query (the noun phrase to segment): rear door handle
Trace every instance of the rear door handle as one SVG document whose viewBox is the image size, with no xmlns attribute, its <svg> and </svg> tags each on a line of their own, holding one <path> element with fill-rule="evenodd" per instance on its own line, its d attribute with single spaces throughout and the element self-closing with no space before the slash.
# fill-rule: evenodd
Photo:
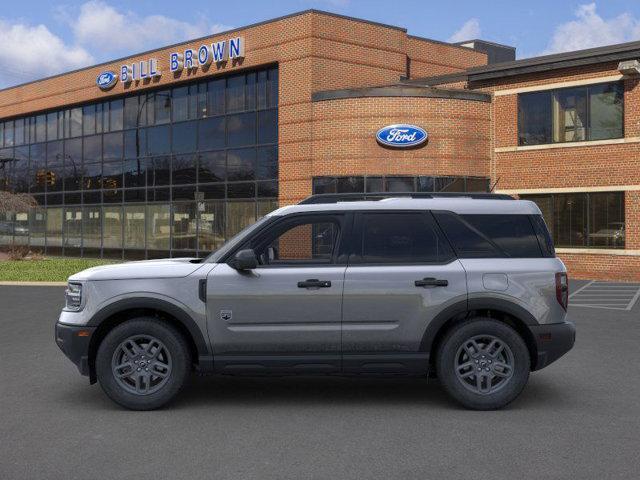
<svg viewBox="0 0 640 480">
<path fill-rule="evenodd" d="M 414 283 L 416 287 L 444 287 L 448 286 L 448 280 L 444 279 L 429 278 L 425 278 L 421 280 L 416 280 Z"/>
<path fill-rule="evenodd" d="M 331 288 L 331 281 L 324 281 L 316 279 L 308 279 L 297 283 L 298 288 Z"/>
</svg>

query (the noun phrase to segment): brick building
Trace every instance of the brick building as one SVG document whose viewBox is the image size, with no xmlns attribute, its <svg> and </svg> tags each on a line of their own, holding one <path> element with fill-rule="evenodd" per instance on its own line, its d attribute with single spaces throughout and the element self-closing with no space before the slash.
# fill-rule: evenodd
<svg viewBox="0 0 640 480">
<path fill-rule="evenodd" d="M 52 254 L 137 258 L 206 254 L 251 221 L 278 206 L 296 202 L 314 192 L 400 191 L 499 191 L 530 198 L 540 205 L 562 256 L 574 276 L 638 279 L 640 261 L 639 224 L 640 192 L 636 155 L 640 147 L 640 119 L 634 110 L 640 95 L 633 67 L 619 70 L 619 62 L 640 58 L 640 42 L 517 61 L 514 48 L 478 40 L 452 44 L 408 35 L 405 29 L 311 10 L 10 88 L 0 91 L 0 188 L 33 195 L 39 207 L 0 216 L 0 244 L 28 244 Z M 427 131 L 429 140 L 416 148 L 390 148 L 375 140 L 380 128 L 396 124 L 412 124 Z"/>
</svg>

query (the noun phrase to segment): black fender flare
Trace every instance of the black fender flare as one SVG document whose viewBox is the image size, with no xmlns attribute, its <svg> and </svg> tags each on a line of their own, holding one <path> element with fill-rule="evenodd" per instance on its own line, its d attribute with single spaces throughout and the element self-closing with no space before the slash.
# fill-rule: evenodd
<svg viewBox="0 0 640 480">
<path fill-rule="evenodd" d="M 423 336 L 420 346 L 420 351 L 426 352 L 430 352 L 434 341 L 438 333 L 445 324 L 451 319 L 457 316 L 463 316 L 474 310 L 496 310 L 504 312 L 516 318 L 527 326 L 536 326 L 540 324 L 531 313 L 521 306 L 509 300 L 497 298 L 473 298 L 455 303 L 442 310 L 428 325 Z"/>
<path fill-rule="evenodd" d="M 150 309 L 160 311 L 173 317 L 185 327 L 191 336 L 196 347 L 198 356 L 202 357 L 211 355 L 208 343 L 204 337 L 203 333 L 189 313 L 180 307 L 168 301 L 156 298 L 140 297 L 132 297 L 116 301 L 102 308 L 93 315 L 87 326 L 98 327 L 106 319 L 120 312 L 135 309 Z"/>
</svg>

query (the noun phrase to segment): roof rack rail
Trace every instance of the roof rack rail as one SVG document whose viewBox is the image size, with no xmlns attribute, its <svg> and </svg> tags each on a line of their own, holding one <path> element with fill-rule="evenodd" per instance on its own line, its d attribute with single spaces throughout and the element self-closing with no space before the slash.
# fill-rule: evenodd
<svg viewBox="0 0 640 480">
<path fill-rule="evenodd" d="M 422 199 L 445 198 L 464 198 L 479 199 L 502 200 L 515 200 L 512 196 L 506 194 L 484 193 L 468 193 L 440 192 L 436 193 L 416 192 L 378 192 L 374 193 L 340 193 L 318 194 L 312 195 L 299 202 L 300 205 L 307 204 L 324 204 L 353 201 L 372 200 L 380 200 L 388 198 L 405 198 Z"/>
</svg>

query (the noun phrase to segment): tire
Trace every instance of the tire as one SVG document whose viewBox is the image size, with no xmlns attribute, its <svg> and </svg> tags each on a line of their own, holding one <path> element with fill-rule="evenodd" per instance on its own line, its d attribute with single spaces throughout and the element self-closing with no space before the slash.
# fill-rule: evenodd
<svg viewBox="0 0 640 480">
<path fill-rule="evenodd" d="M 182 334 L 170 325 L 152 317 L 141 317 L 126 321 L 109 332 L 99 346 L 96 357 L 96 374 L 101 387 L 108 397 L 116 403 L 131 410 L 151 410 L 159 408 L 171 401 L 178 394 L 191 370 L 191 360 L 189 348 Z"/>
<path fill-rule="evenodd" d="M 477 410 L 490 410 L 502 408 L 517 398 L 527 383 L 530 371 L 530 356 L 527 346 L 519 334 L 511 327 L 501 322 L 486 318 L 474 318 L 455 327 L 447 333 L 437 353 L 436 368 L 439 379 L 448 394 L 455 400 L 467 408 Z"/>
</svg>

